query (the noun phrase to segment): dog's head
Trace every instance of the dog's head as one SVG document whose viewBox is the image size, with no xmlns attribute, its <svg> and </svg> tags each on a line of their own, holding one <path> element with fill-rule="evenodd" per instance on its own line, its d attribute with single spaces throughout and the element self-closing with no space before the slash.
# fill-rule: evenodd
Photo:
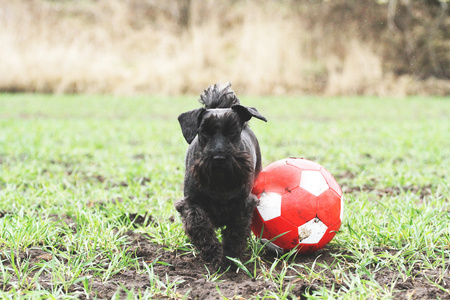
<svg viewBox="0 0 450 300">
<path fill-rule="evenodd" d="M 213 189 L 217 192 L 224 193 L 222 192 L 236 190 L 248 181 L 249 178 L 253 178 L 255 157 L 253 153 L 248 153 L 248 148 L 254 141 L 249 140 L 249 135 L 245 136 L 243 132 L 246 127 L 249 120 L 254 117 L 264 121 L 268 121 L 254 108 L 234 105 L 230 108 L 218 108 L 210 109 L 202 108 L 194 110 L 181 114 L 178 119 L 185 139 L 190 145 L 197 135 L 198 146 L 195 151 L 199 151 L 199 158 L 194 164 L 191 171 L 196 179 L 198 185 L 203 186 L 208 189 Z M 247 146 L 243 146 L 245 138 Z"/>
<path fill-rule="evenodd" d="M 228 137 L 231 140 L 238 141 L 241 133 L 247 122 L 253 117 L 254 117 L 267 122 L 266 118 L 261 115 L 255 108 L 238 105 L 234 105 L 230 108 L 217 108 L 211 109 L 201 108 L 182 113 L 178 118 L 183 135 L 188 144 L 190 144 L 198 134 L 199 138 L 199 143 L 204 146 L 207 139 L 209 139 L 210 143 L 214 143 L 214 137 L 220 138 L 224 138 Z"/>
</svg>

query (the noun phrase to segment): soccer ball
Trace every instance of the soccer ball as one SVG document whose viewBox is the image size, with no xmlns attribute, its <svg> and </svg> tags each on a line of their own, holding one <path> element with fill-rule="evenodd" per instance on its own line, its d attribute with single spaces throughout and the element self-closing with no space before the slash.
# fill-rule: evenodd
<svg viewBox="0 0 450 300">
<path fill-rule="evenodd" d="M 343 216 L 343 197 L 341 188 L 330 173 L 322 166 L 309 160 L 297 158 L 290 158 L 274 162 L 262 170 L 255 183 L 252 193 L 258 197 L 260 202 L 254 212 L 251 227 L 254 234 L 270 249 L 282 254 L 294 249 L 303 254 L 312 253 L 322 248 L 331 241 L 340 227 Z"/>
</svg>

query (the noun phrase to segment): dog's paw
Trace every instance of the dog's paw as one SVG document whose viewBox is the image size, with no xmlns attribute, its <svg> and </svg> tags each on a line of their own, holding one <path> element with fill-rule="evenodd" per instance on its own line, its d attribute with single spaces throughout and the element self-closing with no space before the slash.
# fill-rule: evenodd
<svg viewBox="0 0 450 300">
<path fill-rule="evenodd" d="M 223 266 L 223 262 L 221 259 L 215 258 L 211 261 L 206 261 L 204 258 L 203 261 L 205 262 L 205 266 L 210 270 L 214 272 L 225 272 L 227 269 L 227 267 Z"/>
<path fill-rule="evenodd" d="M 237 264 L 233 261 L 227 257 L 224 257 L 222 260 L 221 265 L 220 263 L 220 268 L 223 272 L 228 271 L 236 271 L 238 268 Z"/>
<path fill-rule="evenodd" d="M 220 243 L 217 240 L 217 243 L 211 244 L 206 248 L 202 249 L 201 254 L 202 259 L 206 262 L 210 264 L 215 266 L 219 266 L 222 262 L 223 254 L 223 249 Z"/>
<path fill-rule="evenodd" d="M 250 194 L 246 201 L 246 205 L 251 208 L 254 209 L 254 207 L 259 205 L 260 204 L 260 200 L 259 199 L 256 195 L 252 194 Z"/>
<path fill-rule="evenodd" d="M 177 211 L 181 214 L 183 213 L 185 209 L 186 203 L 185 199 L 181 199 L 177 201 L 174 204 L 175 207 Z"/>
</svg>

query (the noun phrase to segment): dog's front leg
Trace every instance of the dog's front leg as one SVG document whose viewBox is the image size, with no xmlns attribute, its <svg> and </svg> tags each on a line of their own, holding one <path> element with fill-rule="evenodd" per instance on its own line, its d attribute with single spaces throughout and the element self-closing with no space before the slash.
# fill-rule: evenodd
<svg viewBox="0 0 450 300">
<path fill-rule="evenodd" d="M 251 218 L 248 216 L 240 216 L 235 218 L 233 222 L 225 227 L 222 232 L 223 242 L 223 248 L 224 256 L 223 263 L 228 264 L 231 262 L 225 257 L 241 258 L 247 246 L 247 242 L 249 237 L 251 233 L 250 226 Z"/>
<path fill-rule="evenodd" d="M 242 219 L 236 221 L 232 224 L 228 225 L 224 228 L 222 232 L 223 242 L 223 251 L 224 255 L 223 262 L 224 266 L 231 264 L 231 261 L 226 257 L 237 258 L 241 258 L 246 248 L 247 244 L 247 240 L 250 235 L 250 223 L 246 220 Z"/>
<path fill-rule="evenodd" d="M 231 261 L 225 257 L 241 258 L 247 246 L 247 242 L 249 237 L 250 237 L 251 231 L 250 227 L 252 219 L 253 212 L 257 202 L 257 197 L 251 194 L 246 200 L 244 205 L 238 211 L 240 212 L 235 214 L 233 219 L 227 225 L 222 232 L 224 253 L 224 257 L 223 261 L 224 265 L 232 263 Z"/>
<path fill-rule="evenodd" d="M 222 246 L 216 236 L 214 228 L 205 211 L 200 206 L 194 205 L 187 205 L 184 199 L 176 202 L 176 208 L 179 212 L 182 218 L 185 231 L 194 246 L 200 253 L 203 260 L 217 266 L 222 262 L 223 252 Z"/>
</svg>

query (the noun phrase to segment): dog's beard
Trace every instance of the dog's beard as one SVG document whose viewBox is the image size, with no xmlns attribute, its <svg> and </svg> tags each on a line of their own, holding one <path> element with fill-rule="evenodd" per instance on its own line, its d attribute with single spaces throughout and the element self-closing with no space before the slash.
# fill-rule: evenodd
<svg viewBox="0 0 450 300">
<path fill-rule="evenodd" d="M 211 157 L 201 157 L 194 162 L 192 169 L 192 173 L 198 187 L 211 196 L 221 197 L 227 199 L 234 196 L 241 191 L 243 186 L 251 183 L 250 180 L 253 180 L 254 170 L 251 156 L 245 152 L 239 152 L 227 156 L 227 158 L 224 162 L 218 163 Z"/>
</svg>

